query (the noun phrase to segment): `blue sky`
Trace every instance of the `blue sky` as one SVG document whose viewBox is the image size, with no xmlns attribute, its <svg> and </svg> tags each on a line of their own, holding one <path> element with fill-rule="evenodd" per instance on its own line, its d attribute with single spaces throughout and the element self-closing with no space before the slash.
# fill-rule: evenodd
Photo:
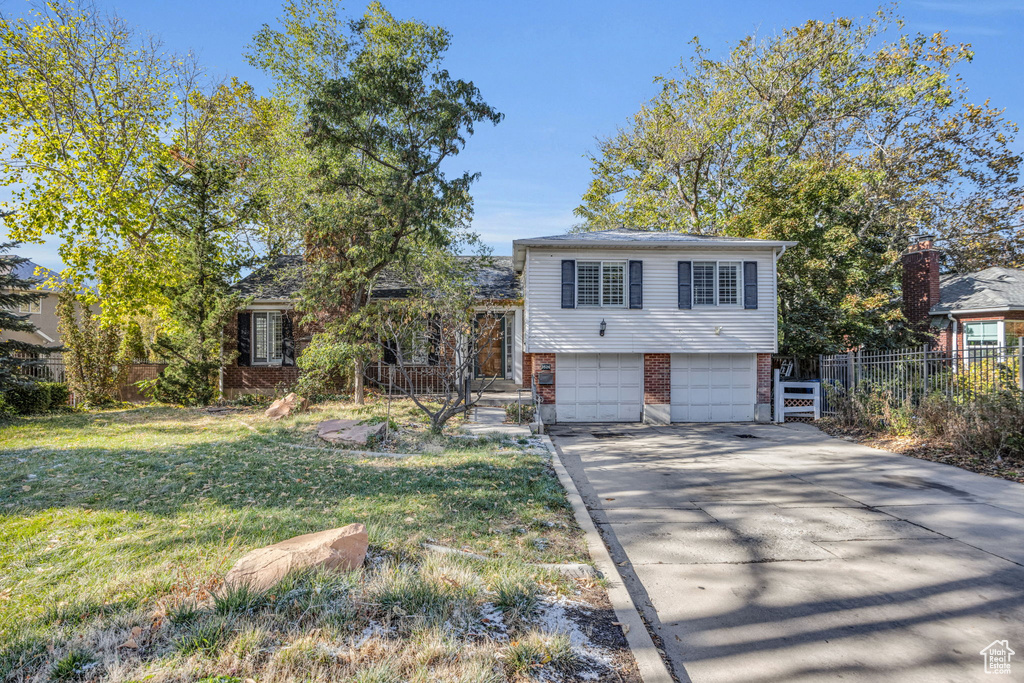
<svg viewBox="0 0 1024 683">
<path fill-rule="evenodd" d="M 563 233 L 575 223 L 572 213 L 589 181 L 589 165 L 584 155 L 595 146 L 595 137 L 611 134 L 657 91 L 651 79 L 668 71 L 690 53 L 688 42 L 695 35 L 718 56 L 751 31 L 767 35 L 812 18 L 827 19 L 834 15 L 867 16 L 877 9 L 879 2 L 854 0 L 830 2 L 799 0 L 696 0 L 548 2 L 522 0 L 498 2 L 389 0 L 384 5 L 399 18 L 412 17 L 448 28 L 454 36 L 447 65 L 454 76 L 476 82 L 486 100 L 507 116 L 497 127 L 480 127 L 452 168 L 483 173 L 474 190 L 476 209 L 474 228 L 497 254 L 510 254 L 512 238 Z M 972 43 L 977 56 L 961 72 L 975 99 L 1005 108 L 1007 117 L 1019 123 L 1024 117 L 1024 42 L 1024 0 L 908 0 L 900 5 L 910 31 L 948 31 L 951 40 Z M 262 24 L 276 21 L 281 0 L 97 0 L 136 25 L 161 36 L 170 50 L 194 49 L 212 73 L 240 76 L 264 92 L 270 89 L 267 79 L 244 62 L 242 50 Z M 25 245 L 22 252 L 46 266 L 58 267 L 54 245 Z M 7 0 L 1 5 L 12 14 L 27 0 Z M 341 3 L 348 14 L 360 14 L 365 5 Z"/>
</svg>

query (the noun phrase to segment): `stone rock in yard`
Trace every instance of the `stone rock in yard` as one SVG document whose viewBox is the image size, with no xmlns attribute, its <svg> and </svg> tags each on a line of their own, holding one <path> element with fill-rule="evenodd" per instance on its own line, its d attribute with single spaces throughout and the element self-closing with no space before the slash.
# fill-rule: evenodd
<svg viewBox="0 0 1024 683">
<path fill-rule="evenodd" d="M 355 523 L 339 528 L 297 536 L 279 543 L 252 551 L 239 559 L 225 577 L 225 586 L 232 587 L 247 585 L 253 590 L 262 591 L 269 589 L 291 571 L 317 568 L 343 570 L 353 570 L 362 565 L 367 551 L 368 537 L 364 524 Z"/>
<path fill-rule="evenodd" d="M 386 426 L 383 422 L 375 424 L 358 424 L 358 420 L 346 420 L 336 419 L 322 422 L 318 426 L 318 437 L 331 443 L 353 445 L 365 445 L 370 437 L 379 437 L 383 435 Z"/>
<path fill-rule="evenodd" d="M 272 419 L 280 419 L 294 412 L 302 412 L 308 407 L 308 400 L 294 393 L 290 393 L 282 399 L 275 400 L 265 412 L 266 417 Z"/>
</svg>

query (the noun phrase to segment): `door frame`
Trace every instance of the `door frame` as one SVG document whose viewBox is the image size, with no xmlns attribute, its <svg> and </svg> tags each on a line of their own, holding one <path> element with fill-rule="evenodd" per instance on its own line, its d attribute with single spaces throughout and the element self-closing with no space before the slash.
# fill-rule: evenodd
<svg viewBox="0 0 1024 683">
<path fill-rule="evenodd" d="M 473 348 L 473 379 L 497 379 L 502 380 L 506 378 L 507 372 L 506 362 L 508 354 L 508 345 L 510 341 L 508 337 L 508 311 L 486 311 L 477 313 L 475 317 L 476 330 L 479 330 L 480 320 L 486 317 L 494 317 L 496 325 L 500 330 L 501 340 L 500 358 L 501 362 L 501 370 L 499 375 L 491 376 L 481 374 L 479 354 L 479 348 Z"/>
</svg>

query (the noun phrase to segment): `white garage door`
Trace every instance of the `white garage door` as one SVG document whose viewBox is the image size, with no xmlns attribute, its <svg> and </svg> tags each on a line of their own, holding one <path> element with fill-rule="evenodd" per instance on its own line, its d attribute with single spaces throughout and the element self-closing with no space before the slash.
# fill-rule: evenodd
<svg viewBox="0 0 1024 683">
<path fill-rule="evenodd" d="M 557 354 L 556 359 L 556 421 L 561 422 L 634 422 L 641 420 L 642 400 L 642 362 L 640 354 Z"/>
<path fill-rule="evenodd" d="M 756 395 L 756 354 L 671 354 L 671 421 L 676 422 L 714 422 L 753 421 Z"/>
</svg>

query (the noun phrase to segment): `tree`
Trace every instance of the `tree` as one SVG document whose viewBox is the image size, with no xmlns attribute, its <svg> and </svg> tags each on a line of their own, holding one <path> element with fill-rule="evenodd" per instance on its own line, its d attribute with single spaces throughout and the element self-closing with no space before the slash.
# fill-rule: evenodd
<svg viewBox="0 0 1024 683">
<path fill-rule="evenodd" d="M 477 175 L 468 172 L 450 180 L 440 168 L 446 160 L 458 154 L 478 121 L 500 122 L 502 116 L 483 101 L 473 83 L 451 78 L 441 64 L 451 38 L 445 30 L 414 21 L 398 21 L 374 2 L 363 17 L 349 24 L 348 35 L 334 39 L 328 66 L 310 59 L 308 52 L 273 68 L 300 92 L 313 88 L 308 104 L 308 146 L 314 193 L 303 202 L 300 210 L 307 273 L 298 308 L 306 314 L 302 322 L 314 332 L 311 342 L 299 362 L 309 379 L 336 372 L 340 364 L 355 364 L 356 400 L 362 399 L 362 361 L 377 352 L 370 325 L 361 313 L 369 301 L 375 279 L 391 265 L 405 264 L 428 249 L 450 250 L 475 239 L 467 228 L 473 205 L 468 190 Z M 306 24 L 291 17 L 298 35 L 308 35 Z M 268 42 L 265 32 L 258 41 L 264 45 Z M 317 8 L 318 2 L 300 6 Z M 327 81 L 317 80 L 333 73 Z"/>
<path fill-rule="evenodd" d="M 160 218 L 163 230 L 176 241 L 164 271 L 165 284 L 160 287 L 164 304 L 161 317 L 164 324 L 153 345 L 154 350 L 168 365 L 153 384 L 154 396 L 160 400 L 188 405 L 206 405 L 213 401 L 217 393 L 216 375 L 232 358 L 233 352 L 224 350 L 223 331 L 242 304 L 242 299 L 230 286 L 245 263 L 244 253 L 232 238 L 238 227 L 254 220 L 262 207 L 262 198 L 248 195 L 246 186 L 240 182 L 242 174 L 222 164 L 186 161 L 187 173 L 180 175 L 161 167 L 157 173 L 167 187 L 167 206 Z"/>
<path fill-rule="evenodd" d="M 11 236 L 28 241 L 59 237 L 64 280 L 73 283 L 86 305 L 102 299 L 107 319 L 127 319 L 156 297 L 157 271 L 163 260 L 160 215 L 166 192 L 156 170 L 162 165 L 169 166 L 174 158 L 259 158 L 256 146 L 273 119 L 266 103 L 238 80 L 212 86 L 192 56 L 167 54 L 157 39 L 141 35 L 118 16 L 100 11 L 92 1 L 54 0 L 24 18 L 0 18 L 0 185 L 11 188 L 15 212 L 5 219 Z"/>
<path fill-rule="evenodd" d="M 409 397 L 428 418 L 432 433 L 440 433 L 450 419 L 474 406 L 494 380 L 485 381 L 473 390 L 469 382 L 477 363 L 485 364 L 489 360 L 486 353 L 500 353 L 492 347 L 480 342 L 491 338 L 495 327 L 504 321 L 489 314 L 479 315 L 474 311 L 477 299 L 469 266 L 439 252 L 427 266 L 404 269 L 399 278 L 410 286 L 409 296 L 401 298 L 375 301 L 366 307 L 363 314 L 372 321 L 373 339 L 377 346 L 386 350 L 384 356 L 386 375 L 374 377 L 387 390 Z M 485 262 L 487 257 L 481 254 L 479 260 Z"/>
<path fill-rule="evenodd" d="M 145 352 L 137 345 L 138 335 L 128 333 L 120 326 L 102 322 L 99 316 L 80 304 L 80 300 L 73 291 L 64 291 L 59 294 L 57 308 L 58 324 L 64 346 L 63 353 L 66 380 L 71 391 L 82 406 L 104 406 L 116 403 L 118 388 L 124 384 L 133 361 Z"/>
<path fill-rule="evenodd" d="M 787 271 L 844 272 L 842 262 L 824 264 L 815 259 L 853 258 L 849 276 L 834 281 L 829 291 L 782 287 L 784 348 L 820 353 L 835 344 L 856 344 L 877 337 L 875 324 L 859 316 L 875 303 L 893 300 L 898 293 L 898 257 L 913 232 L 938 233 L 949 269 L 965 270 L 993 264 L 1019 265 L 1024 257 L 1024 205 L 1019 177 L 1021 158 L 1011 150 L 1016 128 L 988 105 L 973 105 L 955 70 L 972 55 L 968 45 L 948 44 L 943 34 L 885 36 L 903 25 L 891 12 L 883 11 L 865 22 L 840 17 L 830 22 L 811 21 L 763 40 L 749 35 L 718 61 L 697 43 L 694 56 L 675 73 L 660 79 L 661 92 L 636 115 L 629 127 L 602 141 L 592 159 L 594 177 L 576 212 L 586 230 L 622 224 L 710 234 L 767 235 L 767 226 L 800 226 L 801 240 L 832 239 L 843 233 L 843 252 L 812 242 L 786 256 Z M 902 337 L 904 330 L 894 323 L 888 343 Z M 880 310 L 877 316 L 898 318 Z"/>
<path fill-rule="evenodd" d="M 16 313 L 20 306 L 38 302 L 43 294 L 31 292 L 37 282 L 17 276 L 15 268 L 28 260 L 8 253 L 20 245 L 12 242 L 0 244 L 0 332 L 34 332 L 37 328 L 29 321 L 29 316 Z M 0 392 L 26 381 L 22 373 L 34 363 L 37 356 L 55 350 L 44 346 L 14 339 L 2 339 L 0 343 Z"/>
</svg>

